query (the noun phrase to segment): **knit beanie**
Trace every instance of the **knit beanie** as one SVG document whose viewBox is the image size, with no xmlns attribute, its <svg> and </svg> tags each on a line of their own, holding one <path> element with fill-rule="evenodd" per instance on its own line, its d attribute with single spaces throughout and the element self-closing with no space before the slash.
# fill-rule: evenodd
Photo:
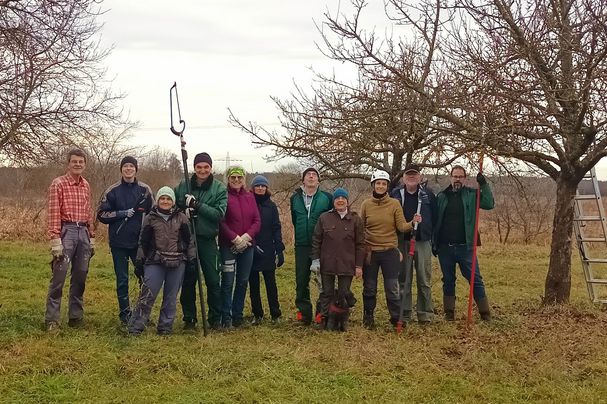
<svg viewBox="0 0 607 404">
<path fill-rule="evenodd" d="M 203 162 L 208 163 L 210 166 L 214 165 L 212 163 L 212 159 L 208 153 L 204 152 L 197 154 L 194 159 L 194 167 L 199 163 Z"/>
<path fill-rule="evenodd" d="M 307 173 L 311 171 L 315 172 L 317 174 L 319 181 L 320 179 L 320 175 L 317 169 L 313 167 L 309 167 L 303 171 L 302 177 L 302 181 L 303 181 Z"/>
<path fill-rule="evenodd" d="M 134 157 L 130 156 L 126 156 L 121 160 L 120 167 L 120 171 L 124 165 L 128 163 L 130 163 L 134 165 L 136 172 L 138 169 L 138 163 L 136 159 Z"/>
<path fill-rule="evenodd" d="M 230 166 L 227 170 L 227 177 L 234 176 L 232 175 L 246 176 L 246 173 L 243 167 L 235 165 L 237 166 Z"/>
<path fill-rule="evenodd" d="M 175 194 L 172 188 L 171 188 L 167 186 L 163 186 L 163 187 L 159 189 L 156 195 L 156 204 L 158 204 L 158 202 L 161 196 L 168 196 L 173 202 L 173 206 L 175 203 Z"/>
<path fill-rule="evenodd" d="M 253 187 L 257 187 L 255 186 L 262 185 L 268 187 L 269 185 L 269 183 L 266 177 L 262 175 L 258 175 L 254 177 L 254 178 L 251 185 Z"/>
<path fill-rule="evenodd" d="M 334 193 L 333 194 L 333 198 L 334 200 L 338 198 L 339 197 L 343 197 L 347 200 L 349 199 L 349 195 L 346 189 L 340 187 L 340 188 L 335 189 Z"/>
</svg>

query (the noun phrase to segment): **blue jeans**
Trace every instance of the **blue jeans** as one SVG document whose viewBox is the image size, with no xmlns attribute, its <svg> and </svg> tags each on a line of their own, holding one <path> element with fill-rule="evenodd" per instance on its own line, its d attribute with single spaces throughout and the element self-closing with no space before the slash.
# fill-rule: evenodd
<svg viewBox="0 0 607 404">
<path fill-rule="evenodd" d="M 244 252 L 236 255 L 231 252 L 230 248 L 221 246 L 220 250 L 222 261 L 221 292 L 222 298 L 221 323 L 223 326 L 238 325 L 242 324 L 245 298 L 254 256 L 254 249 L 251 247 L 247 248 Z"/>
<path fill-rule="evenodd" d="M 469 247 L 465 244 L 447 245 L 442 243 L 438 250 L 438 257 L 443 277 L 443 296 L 455 296 L 456 274 L 456 264 L 458 264 L 462 275 L 470 282 L 472 263 L 472 247 Z M 486 296 L 485 289 L 477 259 L 476 264 L 473 292 L 475 300 L 481 299 Z"/>
<path fill-rule="evenodd" d="M 121 321 L 126 323 L 129 319 L 131 314 L 129 295 L 129 288 L 128 284 L 129 280 L 128 269 L 129 258 L 133 264 L 136 258 L 137 251 L 137 247 L 131 248 L 112 247 L 111 250 L 116 278 L 116 290 L 119 308 L 119 317 Z"/>
</svg>

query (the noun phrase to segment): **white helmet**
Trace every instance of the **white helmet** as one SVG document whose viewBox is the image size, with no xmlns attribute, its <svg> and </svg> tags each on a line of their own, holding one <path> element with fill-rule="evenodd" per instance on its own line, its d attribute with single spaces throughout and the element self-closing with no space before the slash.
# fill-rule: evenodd
<svg viewBox="0 0 607 404">
<path fill-rule="evenodd" d="M 377 170 L 372 174 L 371 179 L 371 183 L 372 183 L 377 180 L 380 179 L 386 180 L 389 184 L 390 180 L 390 175 L 385 171 L 381 170 Z"/>
</svg>

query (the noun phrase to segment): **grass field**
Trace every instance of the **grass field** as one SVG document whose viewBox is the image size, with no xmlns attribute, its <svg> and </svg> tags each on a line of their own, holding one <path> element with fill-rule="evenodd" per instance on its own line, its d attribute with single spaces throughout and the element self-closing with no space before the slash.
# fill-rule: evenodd
<svg viewBox="0 0 607 404">
<path fill-rule="evenodd" d="M 278 325 L 265 324 L 229 332 L 213 332 L 206 339 L 198 333 L 183 333 L 177 320 L 173 337 L 158 337 L 152 329 L 137 339 L 122 334 L 117 317 L 113 270 L 107 248 L 101 248 L 93 259 L 85 296 L 86 323 L 83 329 L 62 328 L 57 334 L 47 334 L 42 328 L 46 290 L 50 274 L 48 252 L 43 244 L 0 242 L 0 402 L 327 402 L 561 402 L 607 402 L 607 314 L 589 303 L 579 264 L 574 256 L 572 299 L 570 306 L 541 308 L 540 303 L 547 263 L 547 247 L 484 246 L 479 257 L 495 319 L 491 324 L 477 323 L 468 331 L 464 318 L 467 289 L 462 281 L 458 285 L 458 321 L 450 323 L 442 321 L 440 274 L 434 267 L 433 291 L 439 321 L 423 329 L 413 323 L 399 337 L 388 327 L 384 299 L 380 296 L 377 319 L 383 326 L 373 332 L 361 328 L 361 301 L 356 306 L 350 332 L 332 333 L 298 326 L 295 322 L 293 258 L 290 254 L 284 267 L 278 270 L 279 291 L 285 321 Z M 355 282 L 355 295 L 360 296 L 361 282 Z"/>
</svg>

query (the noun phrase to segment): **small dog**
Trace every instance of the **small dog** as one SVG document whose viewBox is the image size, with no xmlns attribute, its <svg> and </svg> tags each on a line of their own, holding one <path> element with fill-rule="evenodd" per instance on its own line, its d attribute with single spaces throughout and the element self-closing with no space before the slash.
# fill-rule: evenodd
<svg viewBox="0 0 607 404">
<path fill-rule="evenodd" d="M 340 331 L 347 331 L 350 311 L 350 308 L 354 306 L 356 302 L 356 299 L 351 291 L 346 292 L 348 293 L 342 294 L 335 293 L 333 300 L 330 304 L 327 325 L 327 330 Z"/>
</svg>

